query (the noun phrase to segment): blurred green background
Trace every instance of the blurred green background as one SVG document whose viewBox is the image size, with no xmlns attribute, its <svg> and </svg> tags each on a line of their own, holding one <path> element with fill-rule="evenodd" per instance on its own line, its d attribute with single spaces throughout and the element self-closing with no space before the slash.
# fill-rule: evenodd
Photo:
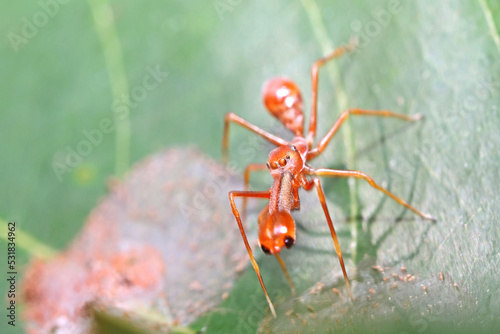
<svg viewBox="0 0 500 334">
<path fill-rule="evenodd" d="M 489 310 L 500 305 L 500 287 L 498 281 L 500 258 L 499 200 L 500 124 L 499 106 L 500 74 L 500 4 L 496 0 L 396 1 L 227 1 L 72 1 L 46 7 L 37 1 L 2 2 L 0 30 L 4 37 L 0 55 L 0 185 L 0 219 L 17 222 L 18 229 L 35 236 L 38 241 L 60 251 L 75 237 L 89 213 L 106 191 L 110 178 L 119 177 L 133 164 L 148 155 L 173 145 L 194 145 L 214 158 L 219 158 L 224 113 L 231 111 L 266 129 L 277 128 L 262 107 L 260 93 L 263 81 L 278 74 L 290 77 L 302 87 L 306 107 L 310 102 L 310 65 L 328 49 L 347 42 L 353 34 L 360 35 L 360 48 L 321 73 L 319 127 L 323 134 L 345 106 L 426 114 L 425 123 L 406 128 L 394 120 L 353 119 L 315 166 L 359 168 L 407 199 L 410 194 L 415 206 L 438 217 L 438 223 L 427 232 L 421 253 L 407 262 L 423 275 L 446 271 L 477 299 L 478 320 L 490 319 Z M 401 210 L 391 202 L 380 202 L 380 195 L 363 183 L 325 183 L 328 195 L 346 217 L 357 215 L 370 216 L 379 203 L 384 206 L 379 216 L 397 217 Z M 417 219 L 393 234 L 393 244 L 358 252 L 379 256 L 378 262 L 393 262 L 414 245 L 424 223 Z M 244 156 L 234 148 L 252 135 L 235 127 L 231 132 L 232 156 L 242 166 L 251 161 L 264 161 L 267 154 Z M 89 147 L 81 146 L 86 133 L 98 130 L 105 118 L 117 126 Z M 144 89 L 144 80 L 153 68 L 169 73 L 156 87 Z M 61 170 L 70 151 L 80 148 L 89 152 L 75 165 Z M 30 253 L 18 246 L 18 265 L 26 265 Z M 133 95 L 128 115 L 124 117 L 123 94 Z M 269 179 L 256 180 L 255 187 L 265 188 Z M 353 229 L 367 232 L 361 219 Z M 0 291 L 6 291 L 5 279 L 1 279 Z M 110 4 L 113 16 L 105 11 Z"/>
</svg>

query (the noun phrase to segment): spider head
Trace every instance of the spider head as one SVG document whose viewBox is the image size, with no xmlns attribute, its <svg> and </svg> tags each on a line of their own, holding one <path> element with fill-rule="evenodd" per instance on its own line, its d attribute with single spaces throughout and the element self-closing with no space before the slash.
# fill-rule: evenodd
<svg viewBox="0 0 500 334">
<path fill-rule="evenodd" d="M 301 172 L 305 165 L 304 160 L 302 156 L 295 146 L 291 145 L 285 145 L 276 148 L 270 152 L 268 159 L 267 165 L 273 177 L 277 177 L 286 172 L 296 175 Z"/>
<path fill-rule="evenodd" d="M 269 112 L 283 123 L 285 127 L 292 131 L 296 135 L 303 135 L 303 110 L 301 93 L 297 85 L 291 80 L 284 78 L 273 78 L 265 83 L 263 87 L 263 101 Z"/>
</svg>

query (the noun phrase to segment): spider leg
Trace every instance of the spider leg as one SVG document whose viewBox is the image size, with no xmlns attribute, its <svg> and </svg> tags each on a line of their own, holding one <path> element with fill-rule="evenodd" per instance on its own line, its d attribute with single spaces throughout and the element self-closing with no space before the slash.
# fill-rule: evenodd
<svg viewBox="0 0 500 334">
<path fill-rule="evenodd" d="M 266 164 L 257 164 L 253 163 L 246 166 L 244 173 L 244 190 L 247 191 L 249 190 L 250 173 L 255 171 L 268 170 L 268 168 Z M 246 222 L 247 206 L 247 197 L 243 197 L 241 214 L 243 223 L 245 220 Z"/>
<path fill-rule="evenodd" d="M 316 134 L 317 116 L 317 100 L 319 72 L 319 68 L 329 61 L 342 55 L 347 52 L 354 50 L 357 45 L 357 41 L 352 41 L 351 43 L 341 46 L 334 50 L 333 52 L 326 56 L 317 60 L 313 65 L 311 69 L 312 87 L 312 95 L 311 100 L 312 102 L 310 119 L 309 124 L 309 131 L 307 137 L 308 146 L 312 146 L 313 141 Z"/>
<path fill-rule="evenodd" d="M 261 286 L 263 290 L 270 309 L 274 317 L 276 318 L 276 313 L 273 305 L 270 299 L 261 276 L 259 268 L 253 254 L 244 230 L 240 216 L 234 200 L 235 197 L 259 198 L 268 199 L 270 196 L 269 191 L 251 192 L 253 191 L 230 191 L 229 194 L 229 198 L 232 210 L 238 224 L 238 226 L 252 265 L 255 271 Z"/>
<path fill-rule="evenodd" d="M 321 185 L 320 178 L 315 177 L 305 182 L 303 186 L 305 190 L 310 190 L 313 186 L 316 188 L 320 202 L 327 220 L 328 225 L 330 230 L 332 239 L 334 243 L 334 245 L 341 267 L 349 296 L 353 300 L 347 273 L 345 267 L 341 250 L 337 235 L 330 216 L 328 208 L 326 202 L 324 193 Z"/>
<path fill-rule="evenodd" d="M 332 127 L 318 144 L 317 146 L 309 151 L 307 155 L 307 160 L 313 159 L 313 158 L 322 153 L 330 141 L 334 136 L 343 123 L 348 119 L 350 115 L 372 116 L 385 117 L 389 117 L 401 119 L 407 121 L 414 122 L 420 120 L 423 116 L 420 114 L 416 114 L 411 116 L 403 114 L 385 110 L 374 110 L 354 109 L 350 109 L 342 113 Z"/>
<path fill-rule="evenodd" d="M 287 141 L 277 136 L 271 134 L 247 121 L 233 113 L 228 113 L 225 117 L 224 131 L 223 138 L 222 147 L 222 151 L 223 161 L 227 163 L 228 157 L 229 135 L 229 126 L 231 122 L 238 124 L 243 127 L 248 129 L 264 138 L 276 146 L 287 145 L 288 143 Z"/>
<path fill-rule="evenodd" d="M 372 187 L 376 189 L 381 191 L 398 203 L 414 212 L 423 218 L 427 220 L 436 221 L 436 218 L 429 214 L 424 213 L 418 210 L 406 202 L 401 198 L 395 195 L 386 189 L 380 186 L 374 181 L 372 177 L 360 171 L 343 170 L 325 169 L 312 169 L 312 168 L 305 172 L 309 174 L 320 176 L 348 177 L 353 177 L 366 180 Z"/>
</svg>

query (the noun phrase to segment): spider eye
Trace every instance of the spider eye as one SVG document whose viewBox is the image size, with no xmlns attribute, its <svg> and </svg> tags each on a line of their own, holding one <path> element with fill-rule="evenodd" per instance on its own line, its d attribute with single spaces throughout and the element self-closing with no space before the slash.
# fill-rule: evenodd
<svg viewBox="0 0 500 334">
<path fill-rule="evenodd" d="M 271 170 L 272 169 L 277 169 L 278 167 L 277 163 L 273 161 L 273 162 L 270 163 Z"/>
<path fill-rule="evenodd" d="M 291 145 L 291 149 L 296 152 L 298 151 L 296 147 L 293 145 Z"/>
<path fill-rule="evenodd" d="M 282 167 L 286 165 L 286 160 L 284 158 L 280 158 L 278 162 L 281 167 L 282 165 Z"/>
<path fill-rule="evenodd" d="M 286 158 L 286 160 L 289 160 L 290 159 L 290 155 L 287 155 Z"/>
<path fill-rule="evenodd" d="M 270 254 L 271 253 L 269 249 L 266 247 L 262 245 L 261 246 L 262 251 L 266 254 Z"/>
<path fill-rule="evenodd" d="M 289 248 L 293 246 L 295 242 L 295 241 L 292 237 L 288 236 L 286 238 L 285 236 L 284 242 L 286 247 Z"/>
</svg>

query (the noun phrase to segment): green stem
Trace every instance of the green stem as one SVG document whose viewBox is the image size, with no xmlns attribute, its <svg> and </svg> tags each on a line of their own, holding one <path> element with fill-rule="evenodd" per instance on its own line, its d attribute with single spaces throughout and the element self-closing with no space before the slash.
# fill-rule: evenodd
<svg viewBox="0 0 500 334">
<path fill-rule="evenodd" d="M 479 2 L 484 13 L 487 24 L 495 44 L 500 54 L 500 38 L 498 30 L 494 22 L 492 12 L 487 3 L 486 0 L 479 0 Z"/>
<path fill-rule="evenodd" d="M 122 48 L 116 31 L 114 15 L 112 9 L 107 0 L 88 0 L 93 16 L 97 33 L 100 39 L 103 50 L 106 65 L 110 80 L 113 97 L 113 101 L 120 101 L 127 97 L 129 93 L 129 87 L 125 72 Z M 115 172 L 117 176 L 122 176 L 127 169 L 129 164 L 130 144 L 130 124 L 129 115 L 130 111 L 129 106 L 123 103 L 119 106 L 125 110 L 118 115 L 114 112 L 114 121 L 116 128 L 115 138 L 116 142 L 115 159 Z M 128 116 L 124 118 L 122 117 L 123 113 Z"/>
<path fill-rule="evenodd" d="M 0 228 L 2 232 L 0 234 L 0 239 L 4 240 L 6 243 L 10 243 L 14 241 L 16 247 L 21 249 L 33 257 L 37 257 L 45 260 L 49 259 L 53 257 L 57 254 L 57 251 L 37 239 L 19 228 L 18 224 L 15 225 L 13 240 L 9 240 L 8 232 L 10 227 L 6 221 L 0 218 Z"/>
<path fill-rule="evenodd" d="M 302 3 L 308 15 L 315 35 L 325 55 L 334 50 L 334 47 L 328 34 L 319 8 L 314 0 L 302 0 Z M 352 258 L 356 259 L 356 253 L 358 237 L 358 227 L 357 220 L 360 210 L 358 203 L 357 184 L 351 178 L 348 182 L 349 187 L 350 205 L 350 221 L 352 238 L 354 242 L 352 250 Z M 331 63 L 327 67 L 330 78 L 336 88 L 337 93 L 336 98 L 338 109 L 341 111 L 348 109 L 348 96 L 341 82 L 338 67 L 335 63 Z M 346 147 L 347 161 L 347 168 L 350 170 L 356 170 L 355 150 L 353 134 L 349 119 L 342 127 L 343 139 Z"/>
</svg>

